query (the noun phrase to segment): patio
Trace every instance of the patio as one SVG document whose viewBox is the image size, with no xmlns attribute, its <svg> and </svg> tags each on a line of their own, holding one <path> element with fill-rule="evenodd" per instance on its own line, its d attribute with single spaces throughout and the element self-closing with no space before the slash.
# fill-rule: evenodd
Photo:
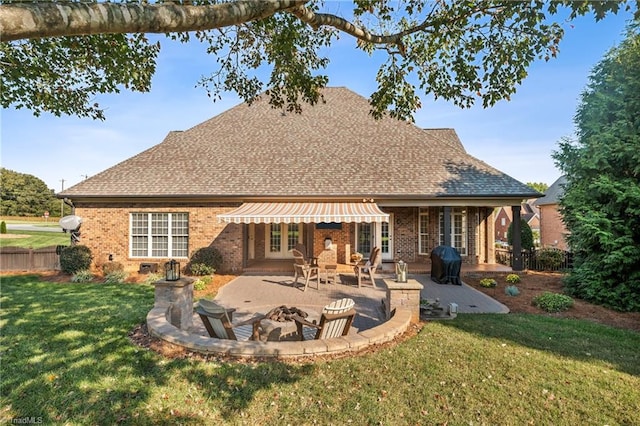
<svg viewBox="0 0 640 426">
<path fill-rule="evenodd" d="M 382 280 L 396 278 L 389 273 L 379 274 L 377 281 L 377 288 L 373 288 L 368 282 L 358 289 L 353 272 L 339 273 L 337 284 L 326 284 L 322 282 L 317 290 L 314 283 L 309 285 L 307 291 L 302 291 L 303 285 L 299 282 L 296 288 L 293 284 L 293 277 L 289 275 L 274 274 L 270 275 L 243 275 L 233 280 L 221 289 L 215 299 L 223 306 L 236 309 L 237 321 L 242 321 L 257 313 L 264 313 L 275 307 L 283 305 L 296 307 L 309 310 L 310 316 L 321 311 L 323 306 L 342 298 L 350 298 L 355 301 L 357 314 L 352 327 L 360 331 L 371 329 L 385 322 L 382 300 L 386 298 L 386 290 Z M 453 303 L 458 304 L 458 313 L 508 313 L 507 307 L 481 292 L 465 284 L 461 285 L 440 284 L 433 282 L 428 274 L 411 274 L 410 278 L 414 279 L 424 286 L 420 297 L 424 299 L 438 299 L 443 306 Z M 206 336 L 206 332 L 199 318 L 194 318 L 194 327 Z"/>
<path fill-rule="evenodd" d="M 392 274 L 379 274 L 376 289 L 367 284 L 358 289 L 353 272 L 340 273 L 336 284 L 321 283 L 317 289 L 311 284 L 307 290 L 302 292 L 302 283 L 294 287 L 292 274 L 241 275 L 222 288 L 215 299 L 223 306 L 236 309 L 233 318 L 234 323 L 248 319 L 256 313 L 265 313 L 277 306 L 297 307 L 309 313 L 309 320 L 317 319 L 324 306 L 340 298 L 350 298 L 355 301 L 356 317 L 348 335 L 339 338 L 298 341 L 247 341 L 251 327 L 238 334 L 238 341 L 216 339 L 209 337 L 198 315 L 194 314 L 188 329 L 183 330 L 169 323 L 167 306 L 156 306 L 147 315 L 147 324 L 152 334 L 171 342 L 199 352 L 238 357 L 268 357 L 279 358 L 322 355 L 357 351 L 372 345 L 387 342 L 404 332 L 413 320 L 409 309 L 397 309 L 395 314 L 387 321 L 382 302 L 387 299 L 387 292 L 383 280 L 393 278 Z M 425 286 L 419 296 L 426 299 L 439 299 L 441 305 L 446 307 L 450 303 L 457 303 L 459 313 L 507 313 L 508 309 L 500 303 L 467 285 L 445 285 L 434 283 L 428 275 L 415 274 L 409 277 Z"/>
</svg>

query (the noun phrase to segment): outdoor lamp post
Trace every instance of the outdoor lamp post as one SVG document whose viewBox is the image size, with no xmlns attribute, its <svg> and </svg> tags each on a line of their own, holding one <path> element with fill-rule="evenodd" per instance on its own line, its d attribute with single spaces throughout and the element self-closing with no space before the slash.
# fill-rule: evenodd
<svg viewBox="0 0 640 426">
<path fill-rule="evenodd" d="M 166 281 L 176 281 L 180 279 L 180 263 L 172 259 L 170 261 L 165 263 L 165 277 Z"/>
</svg>

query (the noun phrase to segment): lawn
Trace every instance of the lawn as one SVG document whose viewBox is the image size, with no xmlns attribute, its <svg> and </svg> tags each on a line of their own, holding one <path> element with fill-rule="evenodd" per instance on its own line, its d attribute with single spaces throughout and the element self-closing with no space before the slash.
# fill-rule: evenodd
<svg viewBox="0 0 640 426">
<path fill-rule="evenodd" d="M 0 403 L 3 421 L 34 415 L 46 424 L 308 424 L 550 424 L 558 425 L 595 424 L 601 425 L 640 424 L 640 333 L 583 321 L 528 314 L 490 315 L 459 315 L 454 321 L 428 322 L 417 335 L 395 345 L 383 346 L 376 351 L 347 358 L 294 362 L 233 362 L 214 359 L 204 362 L 196 357 L 168 358 L 130 343 L 127 334 L 143 320 L 153 303 L 153 287 L 141 284 L 65 284 L 42 282 L 36 275 L 2 277 L 1 314 L 2 389 Z"/>
<path fill-rule="evenodd" d="M 69 233 L 55 232 L 29 231 L 15 230 L 8 230 L 6 234 L 0 234 L 0 247 L 11 247 L 32 248 L 36 249 L 46 247 L 60 245 L 70 245 L 70 237 Z"/>
</svg>

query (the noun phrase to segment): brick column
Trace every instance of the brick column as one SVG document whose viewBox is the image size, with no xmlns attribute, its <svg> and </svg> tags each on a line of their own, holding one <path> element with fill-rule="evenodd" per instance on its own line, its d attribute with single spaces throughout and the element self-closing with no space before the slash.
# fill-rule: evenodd
<svg viewBox="0 0 640 426">
<path fill-rule="evenodd" d="M 396 309 L 410 310 L 411 314 L 411 323 L 417 323 L 420 319 L 420 296 L 423 285 L 413 279 L 408 279 L 406 283 L 400 283 L 392 279 L 384 279 L 383 281 L 387 289 L 387 295 L 385 303 L 386 316 L 387 320 L 391 318 L 391 313 Z"/>
<path fill-rule="evenodd" d="M 155 299 L 154 308 L 167 308 L 167 320 L 173 325 L 182 330 L 190 328 L 193 324 L 193 279 L 189 278 L 181 278 L 176 281 L 167 281 L 163 279 L 159 280 L 154 283 L 155 289 Z"/>
</svg>

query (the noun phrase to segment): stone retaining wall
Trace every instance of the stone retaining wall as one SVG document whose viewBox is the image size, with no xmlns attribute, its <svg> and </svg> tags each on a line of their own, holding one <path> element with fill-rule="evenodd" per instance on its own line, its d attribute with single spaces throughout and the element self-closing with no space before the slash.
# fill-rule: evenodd
<svg viewBox="0 0 640 426">
<path fill-rule="evenodd" d="M 152 336 L 197 352 L 237 357 L 276 358 L 291 358 L 359 351 L 371 345 L 388 342 L 406 331 L 410 324 L 419 320 L 419 292 L 422 286 L 416 282 L 394 286 L 390 280 L 384 280 L 387 287 L 387 321 L 376 327 L 353 334 L 336 338 L 301 341 L 271 342 L 224 340 L 190 333 L 186 330 L 192 325 L 193 309 L 193 281 L 187 277 L 176 281 L 159 280 L 155 284 L 155 303 L 153 309 L 147 314 L 147 327 Z"/>
<path fill-rule="evenodd" d="M 376 327 L 351 335 L 328 339 L 287 342 L 268 342 L 224 340 L 192 334 L 173 325 L 167 320 L 169 313 L 169 307 L 155 307 L 147 314 L 147 324 L 149 332 L 154 336 L 197 352 L 237 357 L 276 358 L 288 358 L 303 357 L 359 351 L 371 345 L 383 343 L 390 341 L 407 330 L 411 322 L 411 312 L 407 310 L 397 310 L 391 319 Z"/>
</svg>

